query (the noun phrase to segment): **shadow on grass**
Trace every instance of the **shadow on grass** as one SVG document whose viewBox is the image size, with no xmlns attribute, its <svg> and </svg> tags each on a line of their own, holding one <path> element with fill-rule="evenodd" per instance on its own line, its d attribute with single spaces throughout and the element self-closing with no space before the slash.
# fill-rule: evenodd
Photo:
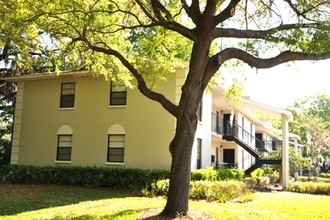
<svg viewBox="0 0 330 220">
<path fill-rule="evenodd" d="M 107 219 L 111 220 L 118 219 L 122 219 L 124 215 L 126 217 L 130 215 L 134 215 L 135 212 L 132 210 L 124 210 L 126 211 L 121 211 L 116 213 L 112 215 L 108 215 L 98 216 L 98 219 Z M 70 220 L 91 220 L 95 218 L 94 216 L 90 215 L 82 215 L 80 216 L 70 217 Z M 61 216 L 56 216 L 50 220 L 56 220 L 63 219 L 63 217 Z"/>
<path fill-rule="evenodd" d="M 115 190 L 110 188 L 91 188 L 76 186 L 50 185 L 13 184 L 0 184 L 0 216 L 9 215 L 13 215 L 28 211 L 39 210 L 39 209 L 55 207 L 68 205 L 86 201 L 94 201 L 103 199 L 120 198 L 124 198 L 128 196 L 132 196 L 133 194 L 126 191 Z"/>
</svg>

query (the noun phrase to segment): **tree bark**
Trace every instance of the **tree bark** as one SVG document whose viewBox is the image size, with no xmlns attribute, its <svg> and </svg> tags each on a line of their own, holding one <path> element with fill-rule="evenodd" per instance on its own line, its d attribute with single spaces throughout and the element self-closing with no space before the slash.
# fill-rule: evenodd
<svg viewBox="0 0 330 220">
<path fill-rule="evenodd" d="M 192 148 L 195 136 L 197 125 L 197 118 L 196 114 L 190 115 L 187 112 L 178 118 L 177 121 L 178 128 L 176 130 L 176 134 L 170 145 L 170 150 L 172 157 L 169 191 L 167 197 L 167 203 L 164 209 L 161 214 L 167 216 L 181 216 L 186 215 L 188 211 L 189 195 L 190 184 L 191 174 L 191 162 Z"/>
<path fill-rule="evenodd" d="M 182 93 L 180 102 L 177 108 L 177 124 L 175 136 L 170 145 L 170 151 L 172 159 L 169 191 L 167 197 L 167 203 L 161 215 L 170 216 L 179 216 L 186 215 L 188 211 L 189 193 L 191 174 L 191 160 L 193 144 L 194 143 L 198 120 L 197 115 L 197 109 L 202 98 L 207 82 L 205 82 L 205 75 L 207 71 L 209 45 L 207 40 L 205 44 L 194 44 L 191 61 L 190 62 L 190 69 L 185 83 L 182 88 Z"/>
</svg>

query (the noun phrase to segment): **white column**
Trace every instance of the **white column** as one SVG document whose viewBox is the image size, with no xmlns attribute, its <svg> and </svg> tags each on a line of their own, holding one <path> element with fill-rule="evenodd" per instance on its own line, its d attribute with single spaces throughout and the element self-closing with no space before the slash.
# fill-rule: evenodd
<svg viewBox="0 0 330 220">
<path fill-rule="evenodd" d="M 286 187 L 289 181 L 289 143 L 288 124 L 288 119 L 286 115 L 282 114 L 282 171 L 281 175 L 282 186 L 285 187 Z"/>
<path fill-rule="evenodd" d="M 294 147 L 296 151 L 300 154 L 299 145 L 298 147 L 298 142 L 297 138 L 294 138 Z M 294 177 L 297 182 L 299 176 L 299 172 L 297 170 L 294 174 Z"/>
</svg>

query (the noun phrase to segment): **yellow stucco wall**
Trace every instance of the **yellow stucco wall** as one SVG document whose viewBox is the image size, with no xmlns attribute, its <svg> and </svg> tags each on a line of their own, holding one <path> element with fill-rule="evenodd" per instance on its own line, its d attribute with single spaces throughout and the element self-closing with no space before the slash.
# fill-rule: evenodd
<svg viewBox="0 0 330 220">
<path fill-rule="evenodd" d="M 146 98 L 136 89 L 127 89 L 127 105 L 123 107 L 109 107 L 110 86 L 109 82 L 104 81 L 103 77 L 96 78 L 92 77 L 63 77 L 59 76 L 52 79 L 30 80 L 24 82 L 23 103 L 21 118 L 17 164 L 54 165 L 56 160 L 57 138 L 57 129 L 63 125 L 69 125 L 73 132 L 71 165 L 91 165 L 102 166 L 106 165 L 107 151 L 107 133 L 110 127 L 115 124 L 121 125 L 125 131 L 125 167 L 148 168 L 169 168 L 171 162 L 168 146 L 174 134 L 175 119 L 157 103 Z M 59 109 L 61 85 L 64 82 L 76 82 L 75 109 Z M 166 94 L 171 101 L 175 102 L 175 73 L 168 77 L 167 83 L 159 83 L 156 90 Z"/>
</svg>

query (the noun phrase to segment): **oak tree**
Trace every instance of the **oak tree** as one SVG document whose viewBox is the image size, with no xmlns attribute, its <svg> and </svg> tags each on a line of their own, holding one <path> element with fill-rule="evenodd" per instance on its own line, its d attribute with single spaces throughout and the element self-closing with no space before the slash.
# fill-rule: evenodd
<svg viewBox="0 0 330 220">
<path fill-rule="evenodd" d="M 83 66 L 103 74 L 112 79 L 127 82 L 133 77 L 137 82 L 137 87 L 143 95 L 159 104 L 176 118 L 176 131 L 173 139 L 169 145 L 169 150 L 172 157 L 170 184 L 166 205 L 161 214 L 170 216 L 186 215 L 188 211 L 188 200 L 191 166 L 191 153 L 198 121 L 196 113 L 204 91 L 212 77 L 231 60 L 236 59 L 254 68 L 270 68 L 286 62 L 298 60 L 318 60 L 330 58 L 330 29 L 329 22 L 330 4 L 329 0 L 265 0 L 258 1 L 246 0 L 70 0 L 63 1 L 58 0 L 8 0 L 1 3 L 10 5 L 14 10 L 5 15 L 12 23 L 12 29 L 5 28 L 10 36 L 17 37 L 13 32 L 20 29 L 19 37 L 31 36 L 30 42 L 35 45 L 42 44 L 37 36 L 45 35 L 49 37 L 47 44 L 57 48 L 65 54 L 65 60 L 74 64 L 73 67 Z M 169 72 L 180 56 L 189 60 L 189 70 L 182 88 L 181 98 L 178 104 L 172 102 L 163 94 L 155 92 L 150 85 L 165 77 L 164 73 Z M 185 45 L 188 56 L 180 51 L 181 45 Z M 216 45 L 215 51 L 210 49 Z"/>
</svg>

